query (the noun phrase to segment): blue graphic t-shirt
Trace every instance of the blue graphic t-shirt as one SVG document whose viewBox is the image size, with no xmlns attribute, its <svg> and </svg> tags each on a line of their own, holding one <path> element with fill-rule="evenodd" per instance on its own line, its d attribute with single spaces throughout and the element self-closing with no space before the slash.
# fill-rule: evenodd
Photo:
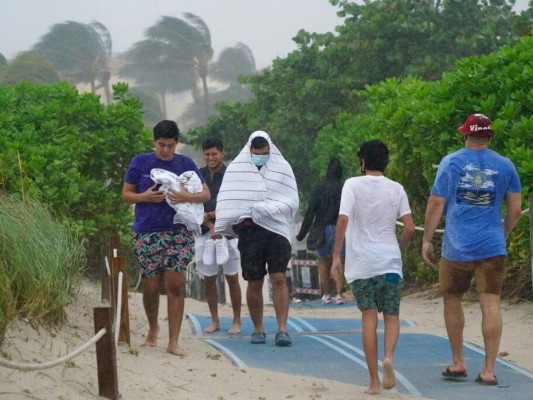
<svg viewBox="0 0 533 400">
<path fill-rule="evenodd" d="M 205 182 L 196 165 L 192 159 L 186 156 L 175 154 L 172 160 L 166 161 L 157 158 L 154 152 L 136 155 L 133 159 L 128 167 L 124 181 L 130 184 L 136 185 L 136 189 L 137 193 L 142 193 L 155 184 L 150 177 L 150 171 L 154 168 L 159 168 L 172 172 L 178 176 L 187 171 L 194 171 L 198 174 L 203 184 Z M 168 205 L 166 201 L 156 203 L 137 203 L 134 208 L 135 220 L 133 226 L 134 232 L 161 232 L 173 229 L 173 219 L 176 212 L 173 208 Z"/>
<path fill-rule="evenodd" d="M 505 238 L 502 222 L 502 206 L 506 193 L 520 193 L 521 189 L 518 175 L 514 166 L 510 160 L 489 149 L 479 150 L 462 149 L 445 157 L 439 165 L 435 182 L 430 194 L 445 198 L 445 229 L 442 256 L 448 260 L 467 262 L 507 254 Z"/>
</svg>

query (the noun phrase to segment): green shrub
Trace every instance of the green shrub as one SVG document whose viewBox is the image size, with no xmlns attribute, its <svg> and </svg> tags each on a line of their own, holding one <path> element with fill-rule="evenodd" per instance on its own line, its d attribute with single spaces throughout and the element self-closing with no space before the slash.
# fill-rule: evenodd
<svg viewBox="0 0 533 400">
<path fill-rule="evenodd" d="M 102 264 L 108 237 L 115 232 L 126 232 L 131 224 L 131 207 L 121 200 L 121 190 L 125 171 L 132 157 L 137 153 L 151 151 L 153 147 L 150 132 L 144 128 L 140 100 L 130 97 L 127 84 L 120 83 L 113 86 L 116 103 L 106 106 L 100 102 L 99 96 L 89 93 L 81 94 L 71 85 L 64 82 L 52 85 L 39 85 L 25 82 L 9 87 L 0 87 L 0 190 L 32 198 L 49 207 L 60 221 L 64 221 L 74 228 L 81 238 L 85 238 L 91 259 L 87 261 L 94 266 Z"/>
<path fill-rule="evenodd" d="M 460 135 L 454 131 L 461 125 L 468 114 L 479 112 L 491 118 L 496 135 L 488 147 L 513 160 L 521 179 L 524 197 L 523 208 L 527 208 L 527 195 L 533 191 L 533 149 L 530 143 L 531 132 L 533 128 L 533 98 L 531 90 L 533 86 L 533 69 L 530 62 L 533 57 L 533 38 L 528 37 L 511 47 L 503 47 L 490 55 L 471 57 L 458 61 L 454 70 L 443 75 L 440 81 L 430 82 L 414 77 L 408 77 L 402 80 L 392 78 L 367 88 L 358 94 L 365 102 L 366 112 L 355 115 L 340 114 L 334 124 L 329 125 L 321 130 L 314 147 L 315 161 L 310 167 L 322 170 L 326 161 L 322 154 L 338 154 L 347 170 L 353 175 L 359 168 L 359 161 L 356 155 L 359 146 L 370 138 L 382 139 L 390 149 L 390 162 L 385 174 L 406 187 L 416 226 L 423 226 L 426 205 L 438 165 L 444 156 L 463 147 Z M 504 287 L 504 294 L 531 299 L 531 267 L 527 255 L 530 251 L 528 229 L 528 219 L 525 215 L 508 240 L 510 265 Z M 414 282 L 426 282 L 432 275 L 420 267 L 412 278 Z M 435 234 L 435 245 L 439 246 L 443 236 Z M 420 259 L 411 265 L 421 265 Z"/>
</svg>

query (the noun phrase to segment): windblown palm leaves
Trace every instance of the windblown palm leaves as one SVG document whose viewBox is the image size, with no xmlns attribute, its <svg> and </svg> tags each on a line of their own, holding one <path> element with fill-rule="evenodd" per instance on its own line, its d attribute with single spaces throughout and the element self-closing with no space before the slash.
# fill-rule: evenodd
<svg viewBox="0 0 533 400">
<path fill-rule="evenodd" d="M 35 52 L 21 52 L 12 60 L 8 64 L 2 68 L 0 75 L 0 81 L 2 85 L 13 85 L 23 81 L 35 83 L 46 84 L 56 82 L 60 80 L 59 76 L 52 63 Z"/>
<path fill-rule="evenodd" d="M 132 96 L 139 98 L 143 105 L 143 121 L 146 126 L 154 126 L 158 122 L 165 118 L 159 99 L 158 93 L 150 89 L 141 87 L 131 87 L 129 90 Z"/>
<path fill-rule="evenodd" d="M 246 44 L 240 42 L 234 47 L 229 47 L 224 49 L 220 54 L 217 62 L 213 63 L 210 69 L 210 76 L 220 82 L 226 83 L 231 86 L 239 84 L 239 76 L 247 76 L 255 74 L 256 68 L 255 59 L 251 50 Z"/>
<path fill-rule="evenodd" d="M 108 87 L 110 75 L 108 68 L 108 61 L 112 51 L 112 41 L 108 30 L 101 23 L 95 22 L 87 24 L 71 21 L 53 25 L 50 31 L 41 37 L 40 41 L 33 47 L 35 51 L 52 62 L 60 74 L 74 83 L 89 83 L 93 92 L 97 89 L 97 82 L 102 86 L 106 87 L 106 94 L 108 94 Z"/>
<path fill-rule="evenodd" d="M 215 104 L 220 103 L 224 103 L 237 102 L 244 103 L 248 101 L 252 95 L 250 88 L 240 82 L 240 77 L 245 76 L 250 76 L 256 74 L 256 66 L 255 59 L 252 52 L 248 46 L 239 42 L 236 46 L 225 48 L 220 54 L 217 61 L 211 64 L 209 68 L 209 76 L 213 79 L 227 85 L 225 89 L 214 92 L 212 91 L 209 98 L 209 116 L 216 114 Z M 198 103 L 191 103 L 186 108 L 180 118 L 181 124 L 187 128 L 192 128 L 197 127 L 203 124 L 202 111 Z"/>
<path fill-rule="evenodd" d="M 207 82 L 208 66 L 213 54 L 209 29 L 202 19 L 193 14 L 185 13 L 185 19 L 163 16 L 160 21 L 146 31 L 146 39 L 134 44 L 133 48 L 126 53 L 124 58 L 127 63 L 121 70 L 121 75 L 136 79 L 138 85 L 151 88 L 159 93 L 165 109 L 165 94 L 191 90 L 195 102 L 203 103 L 206 116 L 208 103 Z M 198 78 L 203 84 L 203 96 L 201 96 L 198 87 Z"/>
</svg>

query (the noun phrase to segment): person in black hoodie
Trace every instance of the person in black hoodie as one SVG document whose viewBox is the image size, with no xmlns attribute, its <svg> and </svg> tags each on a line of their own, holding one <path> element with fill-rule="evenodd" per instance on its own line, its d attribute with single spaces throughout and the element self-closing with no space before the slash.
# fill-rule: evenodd
<svg viewBox="0 0 533 400">
<path fill-rule="evenodd" d="M 339 211 L 342 188 L 342 166 L 338 158 L 332 157 L 329 162 L 325 179 L 319 185 L 314 191 L 311 198 L 299 232 L 296 237 L 297 241 L 302 241 L 310 232 L 307 242 L 307 248 L 312 251 L 316 251 L 318 258 L 320 285 L 323 303 L 328 304 L 334 301 L 338 304 L 343 304 L 344 302 L 342 295 L 343 284 L 342 280 L 336 283 L 335 300 L 332 296 L 331 287 L 331 276 L 332 258 L 335 240 L 335 230 Z M 344 245 L 343 250 L 341 254 L 344 254 Z"/>
</svg>

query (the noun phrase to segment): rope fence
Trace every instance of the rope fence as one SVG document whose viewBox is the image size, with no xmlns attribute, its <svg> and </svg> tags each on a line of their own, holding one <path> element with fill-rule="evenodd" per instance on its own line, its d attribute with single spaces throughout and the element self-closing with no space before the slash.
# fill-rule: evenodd
<svg viewBox="0 0 533 400">
<path fill-rule="evenodd" d="M 127 312 L 127 285 L 124 293 L 125 259 L 118 256 L 118 250 L 115 246 L 112 253 L 114 262 L 110 263 L 106 255 L 105 260 L 105 270 L 101 279 L 112 283 L 109 285 L 113 288 L 110 303 L 114 304 L 116 298 L 116 307 L 108 306 L 94 308 L 94 321 L 96 334 L 90 339 L 75 350 L 55 360 L 39 363 L 19 363 L 0 357 L 0 367 L 29 371 L 48 369 L 68 362 L 81 354 L 92 346 L 96 344 L 97 371 L 99 386 L 99 396 L 114 400 L 119 398 L 116 357 L 116 347 L 118 343 L 123 311 L 126 313 L 126 321 L 128 317 Z M 126 325 L 126 340 L 129 345 L 129 321 Z M 118 293 L 117 297 L 112 295 Z M 116 240 L 115 236 L 111 241 Z M 122 298 L 126 299 L 124 303 Z"/>
<path fill-rule="evenodd" d="M 110 264 L 107 256 L 105 259 L 105 265 L 108 279 L 114 283 L 116 275 L 118 282 L 115 290 L 116 296 L 116 307 L 102 307 L 94 309 L 95 317 L 95 332 L 98 328 L 97 333 L 85 343 L 72 352 L 55 360 L 41 363 L 18 363 L 0 357 L 0 366 L 13 369 L 29 371 L 41 370 L 54 367 L 69 361 L 81 354 L 92 346 L 96 344 L 97 352 L 98 375 L 100 390 L 100 396 L 112 399 L 119 399 L 117 377 L 115 348 L 119 340 L 121 317 L 123 311 L 123 298 L 125 298 L 127 307 L 127 287 L 125 294 L 123 286 L 125 266 L 119 259 L 117 248 L 113 248 L 113 255 L 115 262 Z M 521 212 L 521 215 L 529 214 L 530 207 Z M 127 327 L 127 341 L 129 345 L 129 321 Z M 415 230 L 424 231 L 423 227 L 415 226 Z M 294 260 L 292 262 L 301 261 L 307 264 L 309 260 Z M 445 229 L 437 229 L 436 232 L 443 233 Z M 397 220 L 397 225 L 404 226 L 401 222 Z M 533 205 L 533 196 L 529 202 Z M 136 287 L 139 287 L 140 275 Z M 110 335 L 114 330 L 114 338 Z M 113 311 L 115 314 L 113 319 Z"/>
<path fill-rule="evenodd" d="M 142 272 L 139 272 L 137 281 L 135 286 L 134 289 L 135 292 L 138 291 L 139 288 L 142 280 Z"/>
<path fill-rule="evenodd" d="M 525 215 L 528 214 L 530 209 L 528 208 L 521 212 L 521 215 Z M 422 231 L 422 232 L 424 231 L 424 227 L 415 226 L 415 230 Z M 444 233 L 445 230 L 443 229 L 436 229 L 435 232 L 438 233 Z M 404 226 L 404 224 L 400 221 L 396 221 L 396 224 L 399 226 Z M 503 223 L 503 220 L 502 221 Z"/>
<path fill-rule="evenodd" d="M 115 315 L 114 334 L 115 345 L 117 345 L 119 341 L 120 328 L 121 320 L 122 310 L 123 288 L 124 273 L 120 270 L 118 273 L 118 279 L 116 301 Z M 105 259 L 105 263 L 109 278 L 111 280 L 111 269 L 109 263 L 108 257 L 106 255 Z M 113 249 L 113 256 L 114 258 L 118 257 L 116 250 L 117 249 Z"/>
<path fill-rule="evenodd" d="M 319 284 L 319 278 L 317 273 L 316 277 L 311 271 L 311 267 L 318 269 L 318 261 L 314 259 L 307 259 L 305 253 L 298 256 L 303 259 L 291 259 L 291 270 L 292 274 L 291 278 L 291 294 L 320 295 L 320 290 L 317 288 Z M 531 195 L 529 199 L 529 207 L 522 211 L 521 210 L 521 215 L 525 215 L 529 214 L 530 220 L 530 235 L 531 247 L 533 250 L 533 222 L 531 216 L 530 210 L 533 209 L 533 195 Z M 532 283 L 533 281 L 533 251 L 531 253 Z M 424 232 L 424 227 L 415 226 L 415 230 Z M 435 233 L 444 233 L 445 229 L 436 229 Z M 403 226 L 405 225 L 400 221 L 396 221 L 396 225 Z"/>
<path fill-rule="evenodd" d="M 118 344 L 120 329 L 119 329 L 121 321 L 122 303 L 123 278 L 123 273 L 121 270 L 118 275 L 118 288 L 119 292 L 117 298 L 116 316 L 115 323 L 115 344 Z"/>
<path fill-rule="evenodd" d="M 84 344 L 72 352 L 60 358 L 48 362 L 31 364 L 29 363 L 19 363 L 0 358 L 0 366 L 1 366 L 13 369 L 30 371 L 46 369 L 51 368 L 56 366 L 67 362 L 71 360 L 88 349 L 97 342 L 106 334 L 107 330 L 103 328 L 88 341 Z"/>
</svg>

